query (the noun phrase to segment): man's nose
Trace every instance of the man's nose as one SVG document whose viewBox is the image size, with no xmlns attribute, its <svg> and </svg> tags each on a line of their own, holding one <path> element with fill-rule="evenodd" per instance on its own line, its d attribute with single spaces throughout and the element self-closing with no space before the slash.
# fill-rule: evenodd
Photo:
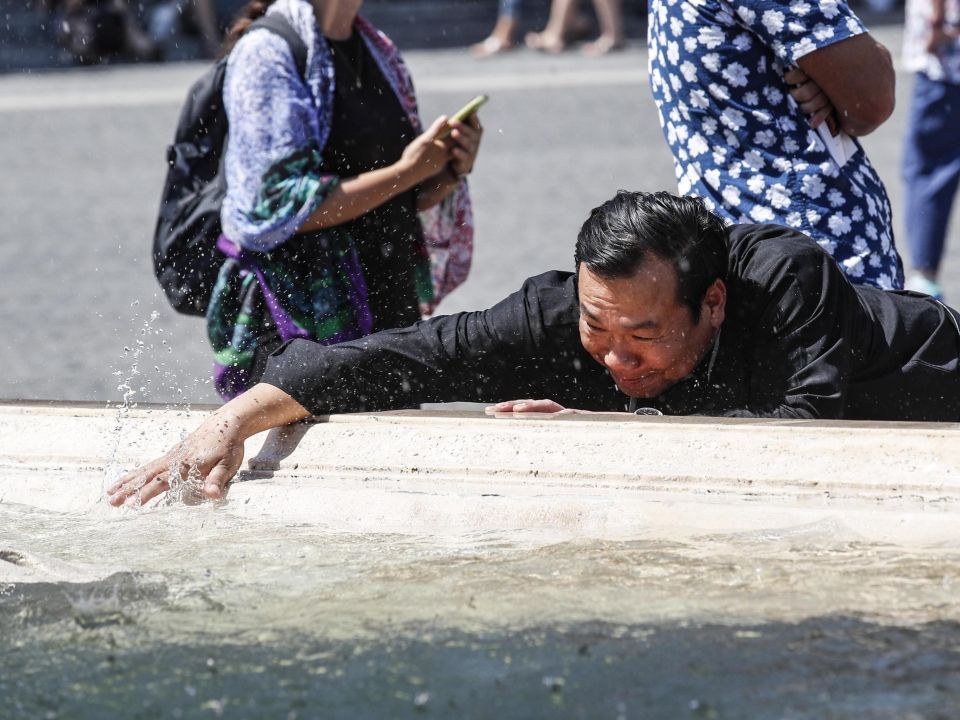
<svg viewBox="0 0 960 720">
<path fill-rule="evenodd" d="M 604 355 L 604 363 L 607 368 L 614 371 L 622 371 L 635 369 L 640 363 L 640 359 L 636 355 L 616 346 L 611 346 Z"/>
</svg>

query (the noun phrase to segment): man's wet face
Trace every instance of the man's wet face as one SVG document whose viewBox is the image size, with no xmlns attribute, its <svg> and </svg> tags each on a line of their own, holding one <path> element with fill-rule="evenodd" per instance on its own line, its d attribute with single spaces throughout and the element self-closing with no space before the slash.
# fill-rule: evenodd
<svg viewBox="0 0 960 720">
<path fill-rule="evenodd" d="M 676 274 L 669 262 L 650 257 L 633 276 L 622 278 L 606 278 L 592 272 L 582 263 L 579 271 L 580 335 L 583 346 L 608 371 L 621 391 L 631 397 L 646 398 L 656 397 L 692 372 L 702 360 L 723 320 L 726 288 L 718 279 L 710 289 L 702 304 L 700 319 L 695 323 L 688 308 L 679 302 Z"/>
</svg>

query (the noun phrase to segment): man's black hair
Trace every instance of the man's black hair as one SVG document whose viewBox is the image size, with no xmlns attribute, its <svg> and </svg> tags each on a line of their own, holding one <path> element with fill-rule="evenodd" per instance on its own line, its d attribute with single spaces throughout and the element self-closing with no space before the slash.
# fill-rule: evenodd
<svg viewBox="0 0 960 720">
<path fill-rule="evenodd" d="M 575 252 L 575 261 L 578 272 L 582 262 L 592 273 L 609 278 L 625 278 L 636 273 L 650 255 L 670 262 L 677 274 L 679 301 L 690 309 L 694 322 L 699 321 L 701 304 L 710 285 L 717 279 L 726 280 L 728 264 L 728 231 L 722 220 L 707 209 L 702 199 L 694 197 L 678 197 L 666 192 L 632 192 L 620 190 L 614 198 L 593 209 L 578 235 Z"/>
</svg>

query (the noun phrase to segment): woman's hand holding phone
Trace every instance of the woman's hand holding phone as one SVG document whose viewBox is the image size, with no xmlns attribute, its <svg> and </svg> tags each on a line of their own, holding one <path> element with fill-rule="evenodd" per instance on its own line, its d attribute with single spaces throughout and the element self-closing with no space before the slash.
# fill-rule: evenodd
<svg viewBox="0 0 960 720">
<path fill-rule="evenodd" d="M 436 119 L 426 131 L 416 138 L 405 148 L 400 161 L 400 171 L 416 184 L 436 175 L 446 167 L 457 180 L 470 173 L 475 163 L 483 131 L 476 113 L 477 109 L 486 102 L 487 96 L 477 96 L 451 117 L 442 116 Z"/>
<path fill-rule="evenodd" d="M 443 140 L 439 137 L 449 122 L 446 116 L 441 116 L 435 120 L 429 128 L 409 144 L 404 150 L 400 159 L 401 171 L 408 173 L 413 185 L 417 184 L 439 173 L 447 163 L 453 160 L 452 150 L 456 141 L 449 137 Z"/>
</svg>

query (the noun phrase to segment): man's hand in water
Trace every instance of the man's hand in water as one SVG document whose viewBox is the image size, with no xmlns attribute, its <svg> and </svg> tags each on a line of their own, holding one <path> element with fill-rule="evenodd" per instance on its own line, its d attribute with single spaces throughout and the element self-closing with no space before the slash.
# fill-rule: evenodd
<svg viewBox="0 0 960 720">
<path fill-rule="evenodd" d="M 117 507 L 129 501 L 135 504 L 143 504 L 168 490 L 172 484 L 184 481 L 196 482 L 203 495 L 212 499 L 220 498 L 227 483 L 236 473 L 242 464 L 244 452 L 244 439 L 240 436 L 238 423 L 233 419 L 218 414 L 211 416 L 196 430 L 161 457 L 125 475 L 108 489 L 108 502 Z"/>
<path fill-rule="evenodd" d="M 127 474 L 107 490 L 108 501 L 116 507 L 128 502 L 143 504 L 169 489 L 172 483 L 185 480 L 196 482 L 204 496 L 213 499 L 221 498 L 226 485 L 239 469 L 243 461 L 244 441 L 251 436 L 264 430 L 289 424 L 307 417 L 311 414 L 288 394 L 270 385 L 260 384 L 228 403 L 214 413 L 196 430 L 161 457 Z"/>
</svg>

